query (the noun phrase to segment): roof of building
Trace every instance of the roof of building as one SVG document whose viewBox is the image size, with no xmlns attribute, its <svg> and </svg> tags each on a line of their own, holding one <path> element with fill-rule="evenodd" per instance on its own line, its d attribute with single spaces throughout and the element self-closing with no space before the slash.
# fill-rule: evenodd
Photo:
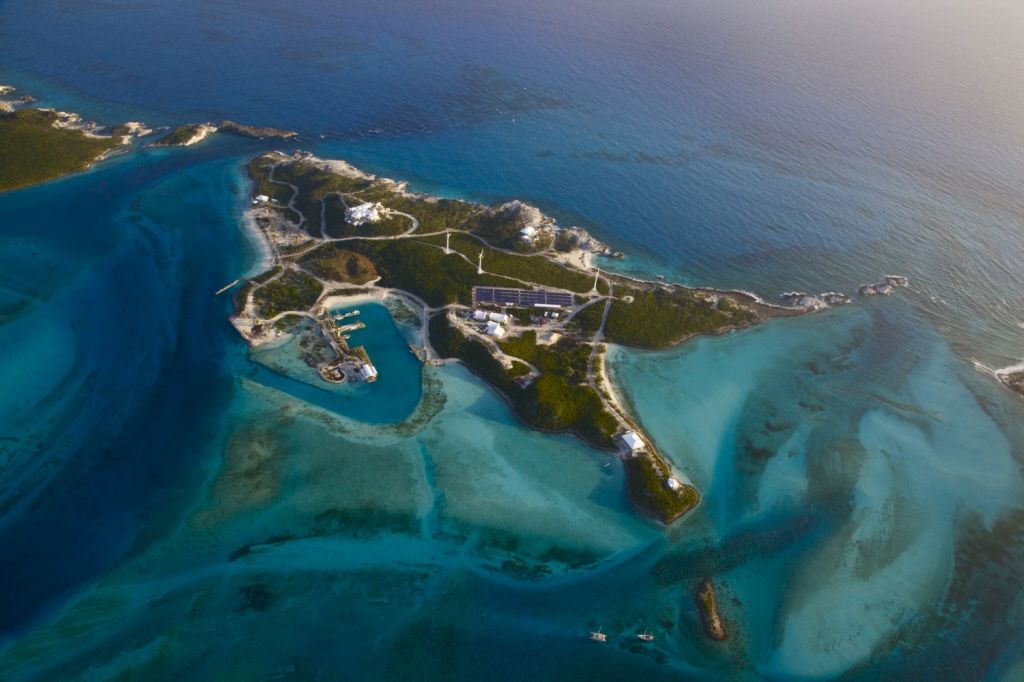
<svg viewBox="0 0 1024 682">
<path fill-rule="evenodd" d="M 508 315 L 501 313 L 492 312 L 487 315 L 489 319 L 495 322 L 502 323 L 506 321 L 508 317 Z"/>
<path fill-rule="evenodd" d="M 496 337 L 500 337 L 504 335 L 505 329 L 498 323 L 494 321 L 489 321 L 486 326 L 485 330 L 488 335 Z"/>
<path fill-rule="evenodd" d="M 645 444 L 635 431 L 629 431 L 622 435 L 621 440 L 632 450 L 638 450 L 643 448 Z"/>
<path fill-rule="evenodd" d="M 364 222 L 376 222 L 379 218 L 378 209 L 374 203 L 366 202 L 350 208 L 346 210 L 346 219 L 350 222 L 356 224 Z"/>
<path fill-rule="evenodd" d="M 488 312 L 481 310 L 473 310 L 473 316 L 474 320 L 479 321 L 483 321 L 488 319 Z"/>
</svg>

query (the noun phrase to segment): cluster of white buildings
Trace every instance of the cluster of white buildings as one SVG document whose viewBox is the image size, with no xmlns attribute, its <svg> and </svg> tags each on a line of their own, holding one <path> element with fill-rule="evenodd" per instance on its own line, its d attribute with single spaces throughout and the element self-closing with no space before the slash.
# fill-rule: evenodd
<svg viewBox="0 0 1024 682">
<path fill-rule="evenodd" d="M 500 338 L 504 336 L 507 330 L 504 325 L 506 325 L 509 317 L 506 313 L 490 312 L 478 309 L 473 311 L 472 316 L 474 321 L 484 323 L 483 331 L 487 335 L 496 338 Z"/>
<path fill-rule="evenodd" d="M 380 212 L 383 207 L 378 203 L 365 202 L 361 204 L 347 209 L 345 215 L 346 221 L 354 225 L 360 225 L 366 223 L 377 223 L 380 219 Z"/>
</svg>

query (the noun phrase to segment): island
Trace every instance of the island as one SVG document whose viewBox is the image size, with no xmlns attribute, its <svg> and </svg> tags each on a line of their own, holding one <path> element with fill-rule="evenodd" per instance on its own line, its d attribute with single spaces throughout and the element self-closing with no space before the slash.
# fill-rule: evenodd
<svg viewBox="0 0 1024 682">
<path fill-rule="evenodd" d="M 218 130 L 217 126 L 207 123 L 200 123 L 196 124 L 188 124 L 179 126 L 173 129 L 166 135 L 152 143 L 152 146 L 159 147 L 181 147 L 194 145 L 202 141 Z"/>
<path fill-rule="evenodd" d="M 298 133 L 294 131 L 262 126 L 255 126 L 242 124 L 229 120 L 222 120 L 218 127 L 220 131 L 233 133 L 241 136 L 259 139 L 289 139 L 297 137 Z"/>
<path fill-rule="evenodd" d="M 1005 386 L 1018 395 L 1024 398 L 1024 365 L 1017 365 L 998 370 L 995 373 L 996 378 Z"/>
<path fill-rule="evenodd" d="M 152 144 L 156 147 L 185 147 L 197 144 L 213 134 L 221 131 L 256 139 L 290 139 L 298 136 L 298 132 L 268 127 L 255 126 L 242 124 L 229 120 L 224 120 L 218 124 L 210 123 L 194 123 L 182 125 L 172 129 L 164 136 Z"/>
<path fill-rule="evenodd" d="M 663 523 L 671 523 L 699 504 L 700 494 L 686 476 L 677 470 L 627 409 L 604 368 L 607 343 L 646 349 L 668 348 L 698 335 L 721 334 L 775 317 L 810 312 L 807 308 L 767 304 L 749 293 L 685 287 L 606 273 L 596 267 L 601 257 L 622 257 L 580 228 L 562 228 L 536 208 L 517 200 L 494 206 L 409 192 L 407 184 L 365 173 L 344 162 L 319 159 L 307 153 L 272 152 L 253 159 L 245 167 L 253 186 L 245 221 L 269 248 L 263 272 L 235 285 L 233 324 L 253 348 L 296 332 L 303 335 L 304 360 L 328 382 L 373 381 L 378 371 L 362 348 L 348 348 L 346 330 L 359 322 L 337 312 L 369 297 L 379 300 L 398 297 L 415 310 L 420 323 L 414 351 L 425 364 L 461 362 L 494 389 L 525 424 L 539 431 L 571 433 L 597 449 L 620 453 L 624 467 L 628 497 L 638 509 Z"/>
<path fill-rule="evenodd" d="M 710 579 L 705 579 L 697 590 L 696 597 L 697 604 L 700 612 L 706 635 L 711 639 L 718 641 L 726 640 L 728 633 L 725 627 L 719 611 L 715 589 Z"/>
<path fill-rule="evenodd" d="M 79 114 L 46 108 L 26 108 L 35 100 L 28 95 L 14 99 L 0 99 L 0 191 L 6 191 L 33 185 L 87 169 L 136 137 L 148 132 L 141 123 L 132 122 L 110 129 L 91 121 L 83 120 Z M 0 96 L 6 97 L 15 91 L 12 86 L 0 86 Z"/>
</svg>

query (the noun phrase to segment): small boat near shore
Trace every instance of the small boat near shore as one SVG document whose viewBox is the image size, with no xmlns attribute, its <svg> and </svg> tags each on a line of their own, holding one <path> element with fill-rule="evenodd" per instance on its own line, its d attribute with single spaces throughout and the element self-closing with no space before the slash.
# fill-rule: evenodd
<svg viewBox="0 0 1024 682">
<path fill-rule="evenodd" d="M 590 632 L 589 637 L 590 640 L 600 642 L 607 642 L 607 635 L 601 632 L 600 628 L 596 631 Z"/>
</svg>

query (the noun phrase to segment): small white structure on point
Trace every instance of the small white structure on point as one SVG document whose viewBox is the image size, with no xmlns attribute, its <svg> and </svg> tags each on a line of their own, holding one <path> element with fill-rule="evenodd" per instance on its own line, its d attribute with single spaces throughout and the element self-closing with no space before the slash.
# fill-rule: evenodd
<svg viewBox="0 0 1024 682">
<path fill-rule="evenodd" d="M 347 221 L 354 225 L 360 225 L 366 223 L 373 223 L 378 222 L 380 218 L 378 204 L 366 202 L 364 203 L 347 209 L 345 216 Z"/>
<path fill-rule="evenodd" d="M 520 230 L 520 235 L 524 240 L 528 241 L 532 241 L 536 237 L 537 233 L 537 229 L 532 226 L 526 226 Z"/>
<path fill-rule="evenodd" d="M 360 366 L 360 373 L 364 381 L 371 382 L 376 381 L 378 373 L 374 366 L 368 363 Z"/>
<path fill-rule="evenodd" d="M 677 490 L 681 488 L 682 484 L 677 479 L 673 477 L 669 477 L 666 481 L 667 487 L 672 490 Z"/>
<path fill-rule="evenodd" d="M 499 323 L 492 321 L 488 321 L 484 332 L 489 336 L 500 338 L 505 334 L 505 330 Z"/>
<path fill-rule="evenodd" d="M 488 320 L 488 313 L 483 310 L 473 310 L 473 318 L 475 321 L 482 322 Z"/>
<path fill-rule="evenodd" d="M 622 435 L 621 440 L 631 452 L 637 452 L 641 450 L 645 447 L 645 444 L 635 431 L 629 431 Z"/>
<path fill-rule="evenodd" d="M 506 322 L 508 318 L 508 314 L 492 312 L 487 315 L 488 319 L 494 322 L 501 324 Z"/>
<path fill-rule="evenodd" d="M 253 200 L 253 204 L 264 204 L 270 201 L 270 197 L 264 194 L 260 194 L 255 196 Z"/>
</svg>

